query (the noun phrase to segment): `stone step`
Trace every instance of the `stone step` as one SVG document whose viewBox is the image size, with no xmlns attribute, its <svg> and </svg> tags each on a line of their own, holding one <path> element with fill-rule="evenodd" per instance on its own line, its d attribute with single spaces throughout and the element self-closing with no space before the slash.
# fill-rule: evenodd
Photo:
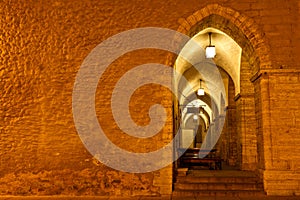
<svg viewBox="0 0 300 200">
<path fill-rule="evenodd" d="M 177 175 L 176 182 L 181 183 L 221 183 L 219 182 L 226 183 L 257 183 L 257 178 L 255 177 L 210 177 L 191 177 L 193 176 L 179 177 Z"/>
<path fill-rule="evenodd" d="M 204 191 L 206 190 L 201 191 L 189 190 L 182 190 L 178 189 L 174 191 L 173 192 L 173 197 L 189 197 L 208 196 L 217 196 L 236 197 L 259 197 L 265 196 L 265 194 L 263 191 L 259 190 L 253 190 L 249 191 L 241 190 L 210 190 Z"/>
<path fill-rule="evenodd" d="M 211 183 L 190 183 L 179 182 L 174 184 L 175 191 L 176 189 L 187 190 L 263 190 L 263 186 L 262 184 L 252 183 L 229 183 L 225 182 Z"/>
</svg>

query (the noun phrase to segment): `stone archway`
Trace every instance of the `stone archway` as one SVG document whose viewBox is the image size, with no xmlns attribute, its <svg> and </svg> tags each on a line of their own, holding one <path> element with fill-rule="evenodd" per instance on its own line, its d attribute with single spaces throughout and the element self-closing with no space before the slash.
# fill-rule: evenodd
<svg viewBox="0 0 300 200">
<path fill-rule="evenodd" d="M 190 36 L 196 33 L 195 27 L 203 20 L 208 17 L 217 16 L 216 19 L 211 19 L 209 23 L 214 24 L 214 27 L 218 28 L 232 37 L 237 43 L 241 44 L 246 41 L 250 44 L 254 50 L 256 55 L 253 55 L 253 60 L 259 61 L 259 65 L 254 69 L 252 71 L 253 74 L 257 73 L 259 70 L 271 68 L 272 64 L 269 53 L 270 52 L 269 47 L 267 40 L 257 24 L 250 18 L 232 9 L 227 7 L 223 7 L 218 4 L 210 4 L 186 18 L 181 18 L 179 21 L 180 24 L 177 30 L 179 32 Z M 233 30 L 235 32 L 230 32 Z M 244 48 L 244 45 L 241 46 Z"/>
<path fill-rule="evenodd" d="M 237 123 L 237 130 L 241 142 L 239 143 L 237 148 L 241 153 L 241 160 L 240 158 L 241 169 L 254 171 L 255 170 L 263 169 L 264 165 L 264 155 L 262 143 L 256 141 L 262 136 L 262 127 L 260 126 L 261 114 L 259 105 L 261 100 L 260 93 L 255 91 L 258 87 L 253 85 L 254 80 L 258 77 L 261 71 L 271 68 L 272 64 L 270 59 L 268 43 L 263 33 L 253 20 L 242 14 L 229 8 L 223 7 L 217 4 L 211 4 L 196 12 L 185 19 L 181 18 L 179 21 L 180 25 L 177 31 L 192 37 L 206 28 L 215 28 L 225 33 L 233 39 L 243 50 L 241 61 L 241 92 L 234 97 L 236 108 L 234 112 L 238 120 Z M 174 112 L 176 113 L 176 107 Z M 170 60 L 175 60 L 175 58 Z M 175 122 L 175 127 L 177 126 Z"/>
</svg>

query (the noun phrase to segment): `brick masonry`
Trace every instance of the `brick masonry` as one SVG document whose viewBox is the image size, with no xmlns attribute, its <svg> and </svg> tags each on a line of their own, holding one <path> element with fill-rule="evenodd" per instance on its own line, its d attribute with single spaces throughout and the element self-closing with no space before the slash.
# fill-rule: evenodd
<svg viewBox="0 0 300 200">
<path fill-rule="evenodd" d="M 299 67 L 298 56 L 300 52 L 299 19 L 300 2 L 296 0 L 256 0 L 233 1 L 229 0 L 196 1 L 144 1 L 140 0 L 108 1 L 55 0 L 51 1 L 11 1 L 5 0 L 0 3 L 1 16 L 0 27 L 1 44 L 0 49 L 0 86 L 1 90 L 0 127 L 0 195 L 100 195 L 129 196 L 148 195 L 157 196 L 172 193 L 172 165 L 154 172 L 135 174 L 116 171 L 96 161 L 83 145 L 75 129 L 72 113 L 72 92 L 76 74 L 84 59 L 94 47 L 109 37 L 126 30 L 147 26 L 168 28 L 188 34 L 198 22 L 212 14 L 220 16 L 235 25 L 238 29 L 212 24 L 223 31 L 232 30 L 231 36 L 247 49 L 245 57 L 250 69 L 245 71 L 245 84 L 242 89 L 247 90 L 250 78 L 256 74 L 258 78 L 251 84 L 253 99 L 244 98 L 242 93 L 237 106 L 243 101 L 248 105 L 250 121 L 242 134 L 246 134 L 247 139 L 253 146 L 246 145 L 243 154 L 247 155 L 246 168 L 259 170 L 268 194 L 287 195 L 300 194 L 300 181 L 299 172 L 300 148 L 298 144 L 300 130 L 299 123 Z M 123 56 L 113 64 L 103 78 L 106 87 L 99 86 L 97 92 L 97 110 L 99 121 L 109 133 L 109 138 L 121 147 L 131 151 L 148 152 L 160 148 L 172 138 L 172 96 L 170 92 L 160 87 L 145 86 L 136 92 L 131 103 L 133 118 L 140 126 L 149 123 L 149 117 L 144 114 L 149 104 L 160 103 L 166 106 L 168 116 L 166 125 L 157 136 L 139 142 L 123 133 L 114 124 L 110 110 L 110 101 L 111 91 L 120 76 L 133 67 L 139 64 L 152 62 L 165 63 L 168 57 L 166 52 L 151 50 L 141 50 Z M 240 34 L 246 35 L 247 41 L 238 39 Z M 257 146 L 259 154 L 250 153 Z"/>
</svg>

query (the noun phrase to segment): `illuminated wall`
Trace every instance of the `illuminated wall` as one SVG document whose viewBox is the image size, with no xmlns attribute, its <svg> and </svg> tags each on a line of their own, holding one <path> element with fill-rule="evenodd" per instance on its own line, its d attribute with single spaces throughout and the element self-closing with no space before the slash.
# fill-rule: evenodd
<svg viewBox="0 0 300 200">
<path fill-rule="evenodd" d="M 83 61 L 93 48 L 110 37 L 123 31 L 141 27 L 163 27 L 189 34 L 192 28 L 205 14 L 218 13 L 238 27 L 247 41 L 252 45 L 257 57 L 247 56 L 255 66 L 250 66 L 255 74 L 251 74 L 255 94 L 255 102 L 245 101 L 245 103 L 255 103 L 253 114 L 255 123 L 249 128 L 258 136 L 258 168 L 265 184 L 265 190 L 270 194 L 299 195 L 300 171 L 300 142 L 299 68 L 298 56 L 300 52 L 299 23 L 300 5 L 297 0 L 291 0 L 287 2 L 277 1 L 229 1 L 225 0 L 203 1 L 194 0 L 188 1 L 144 1 L 140 0 L 110 1 L 106 0 L 96 1 L 67 0 L 39 1 L 4 1 L 0 3 L 1 16 L 0 21 L 0 86 L 1 90 L 0 127 L 0 195 L 111 195 L 115 196 L 166 195 L 171 193 L 173 172 L 171 164 L 164 168 L 153 172 L 135 174 L 117 171 L 98 162 L 86 149 L 77 133 L 73 120 L 72 105 L 72 94 L 76 75 Z M 148 152 L 160 149 L 173 138 L 172 105 L 172 93 L 159 85 L 150 84 L 140 88 L 133 94 L 129 107 L 133 120 L 139 125 L 147 125 L 150 120 L 148 112 L 150 106 L 156 103 L 165 105 L 167 117 L 165 125 L 156 136 L 146 139 L 137 139 L 127 135 L 116 126 L 111 111 L 111 95 L 115 84 L 127 71 L 138 65 L 148 63 L 160 63 L 165 64 L 169 56 L 168 52 L 154 49 L 144 49 L 127 53 L 116 60 L 105 72 L 99 82 L 95 99 L 97 116 L 109 139 L 121 148 L 135 152 Z M 172 77 L 169 73 L 162 75 L 171 82 Z M 241 91 L 248 86 L 241 84 Z M 289 180 L 282 184 L 288 176 Z M 241 15 L 233 16 L 234 12 Z"/>
</svg>

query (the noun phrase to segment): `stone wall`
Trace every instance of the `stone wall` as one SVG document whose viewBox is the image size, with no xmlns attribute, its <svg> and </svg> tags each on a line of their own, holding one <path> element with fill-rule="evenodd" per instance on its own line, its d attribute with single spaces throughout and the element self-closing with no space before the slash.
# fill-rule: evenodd
<svg viewBox="0 0 300 200">
<path fill-rule="evenodd" d="M 283 72 L 280 70 L 270 72 L 266 72 L 260 77 L 261 103 L 262 110 L 261 111 L 262 120 L 259 124 L 260 157 L 261 161 L 260 169 L 262 170 L 266 191 L 271 195 L 299 195 L 299 159 L 300 153 L 298 145 L 299 139 L 299 114 L 299 93 L 299 72 Z"/>
<path fill-rule="evenodd" d="M 275 74 L 267 72 L 255 86 L 261 94 L 255 98 L 258 130 L 261 139 L 258 153 L 259 161 L 268 194 L 299 194 L 299 168 L 300 148 L 297 143 L 300 130 L 299 125 L 299 65 L 297 61 L 300 50 L 299 43 L 299 0 L 273 0 L 249 0 L 233 1 L 223 0 L 201 1 L 195 0 L 187 1 L 148 1 L 138 0 L 110 1 L 106 0 L 96 1 L 66 0 L 40 1 L 13 1 L 5 0 L 0 3 L 1 16 L 0 21 L 1 44 L 0 49 L 0 86 L 1 90 L 0 127 L 0 195 L 107 195 L 122 196 L 153 195 L 157 196 L 171 193 L 172 185 L 172 165 L 154 172 L 135 174 L 116 171 L 96 161 L 83 145 L 75 129 L 72 113 L 72 92 L 76 74 L 84 59 L 94 47 L 109 37 L 126 30 L 147 26 L 168 28 L 176 30 L 184 24 L 183 19 L 202 9 L 207 13 L 214 12 L 216 8 L 241 29 L 254 47 L 260 61 L 260 69 L 278 69 Z M 167 52 L 145 50 L 126 55 L 111 66 L 110 71 L 103 78 L 107 84 L 103 88 L 99 85 L 97 99 L 97 109 L 99 120 L 109 132 L 110 139 L 121 147 L 131 151 L 151 151 L 160 148 L 172 138 L 172 97 L 170 92 L 159 87 L 140 88 L 132 102 L 134 119 L 138 124 L 143 125 L 149 123 L 149 117 L 139 110 L 146 111 L 149 104 L 160 103 L 166 106 L 168 116 L 166 125 L 158 135 L 150 139 L 137 142 L 134 138 L 130 138 L 120 131 L 112 121 L 109 99 L 113 86 L 120 76 L 135 65 L 152 62 L 165 63 Z M 252 26 L 248 26 L 244 16 L 248 17 Z M 242 15 L 232 16 L 232 11 L 236 11 Z M 287 176 L 289 180 L 284 185 Z"/>
</svg>

